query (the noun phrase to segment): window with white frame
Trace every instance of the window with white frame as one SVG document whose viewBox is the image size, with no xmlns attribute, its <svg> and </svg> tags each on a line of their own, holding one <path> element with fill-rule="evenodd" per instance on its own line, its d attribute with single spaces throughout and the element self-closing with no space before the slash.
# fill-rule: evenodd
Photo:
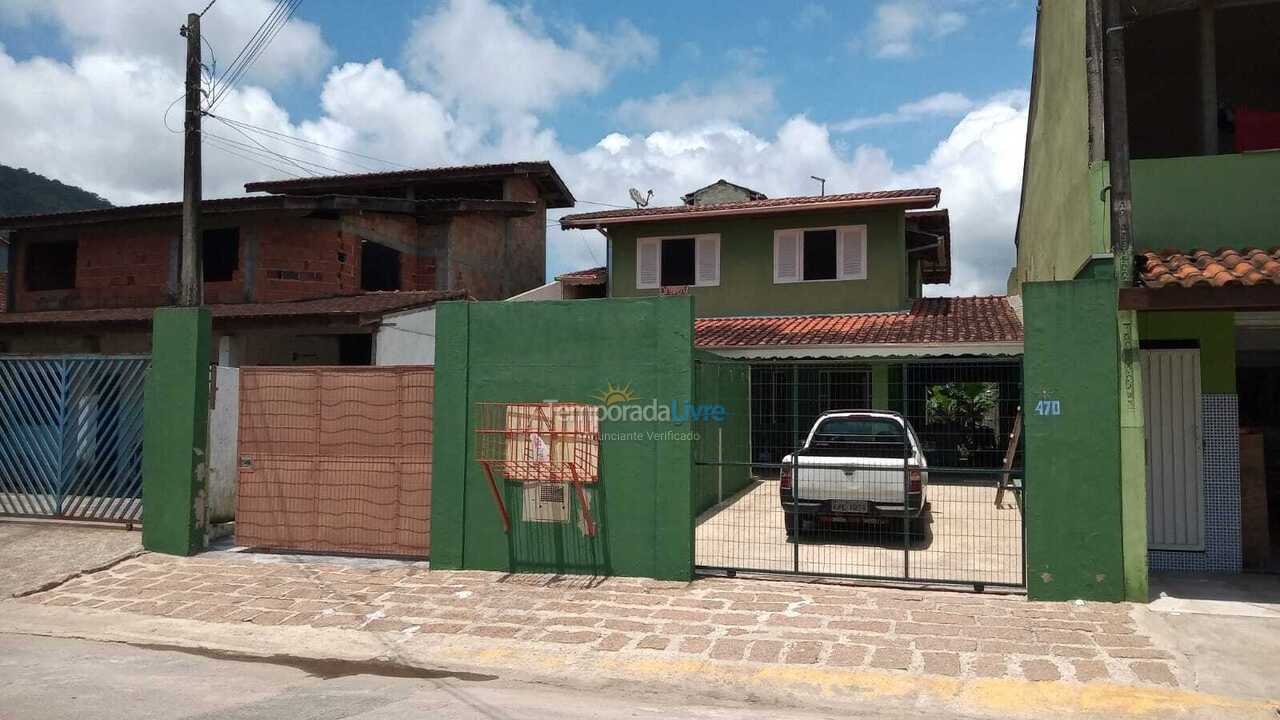
<svg viewBox="0 0 1280 720">
<path fill-rule="evenodd" d="M 867 278 L 867 234 L 865 225 L 776 230 L 774 236 L 774 283 L 782 283 L 833 280 L 859 280 Z"/>
<path fill-rule="evenodd" d="M 700 286 L 715 286 L 719 284 L 719 256 L 720 236 L 716 234 L 637 238 L 636 289 L 653 289 L 665 287 Z"/>
</svg>

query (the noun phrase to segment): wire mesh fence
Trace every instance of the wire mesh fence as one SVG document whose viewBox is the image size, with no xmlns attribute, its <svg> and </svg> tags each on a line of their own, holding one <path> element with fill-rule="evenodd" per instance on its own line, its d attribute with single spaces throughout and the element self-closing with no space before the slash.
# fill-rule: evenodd
<svg viewBox="0 0 1280 720">
<path fill-rule="evenodd" d="M 703 478 L 746 468 L 745 481 L 701 508 L 696 525 L 696 565 L 704 570 L 776 572 L 999 586 L 1024 585 L 1021 451 L 1017 436 L 1021 373 L 1019 361 L 939 359 L 875 363 L 702 361 L 701 377 L 741 372 L 749 364 L 750 430 L 747 448 L 728 447 L 713 429 L 701 432 L 696 458 Z"/>
<path fill-rule="evenodd" d="M 238 544 L 267 549 L 375 555 L 425 557 L 429 550 L 434 370 L 426 367 L 250 367 L 241 370 L 238 486 L 236 536 Z"/>
</svg>

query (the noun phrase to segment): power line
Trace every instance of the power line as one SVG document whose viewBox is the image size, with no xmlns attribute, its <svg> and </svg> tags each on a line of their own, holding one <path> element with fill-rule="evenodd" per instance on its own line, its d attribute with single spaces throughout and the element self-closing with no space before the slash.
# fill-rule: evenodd
<svg viewBox="0 0 1280 720">
<path fill-rule="evenodd" d="M 259 132 L 279 138 L 285 141 L 294 141 L 375 162 L 381 163 L 390 166 L 408 170 L 412 167 L 373 156 L 321 143 L 298 136 L 273 130 L 242 121 L 216 115 L 206 112 L 205 114 L 209 116 L 253 132 Z M 377 168 L 369 168 L 347 160 L 349 164 L 374 172 Z"/>
<path fill-rule="evenodd" d="M 250 136 L 245 135 L 254 145 L 250 145 L 224 136 L 215 135 L 207 131 L 203 134 L 218 138 L 257 153 L 262 153 L 275 159 L 294 166 L 308 176 L 314 176 L 324 174 L 316 171 L 316 168 L 326 171 L 332 174 L 344 174 L 342 171 L 316 162 L 283 154 L 269 148 Z"/>
<path fill-rule="evenodd" d="M 209 105 L 209 109 L 215 108 L 221 100 L 237 83 L 282 30 L 303 0 L 278 0 L 265 21 L 261 24 L 224 73 L 220 82 L 221 88 L 212 99 Z"/>
<path fill-rule="evenodd" d="M 303 178 L 304 176 L 280 167 L 247 153 L 247 151 L 242 151 L 240 147 L 216 135 L 205 133 L 205 139 L 210 143 L 210 147 L 216 148 L 228 154 L 270 169 L 293 178 Z"/>
<path fill-rule="evenodd" d="M 218 0 L 209 0 L 208 4 L 205 7 L 199 14 L 200 17 L 203 17 L 208 11 L 216 2 Z"/>
</svg>

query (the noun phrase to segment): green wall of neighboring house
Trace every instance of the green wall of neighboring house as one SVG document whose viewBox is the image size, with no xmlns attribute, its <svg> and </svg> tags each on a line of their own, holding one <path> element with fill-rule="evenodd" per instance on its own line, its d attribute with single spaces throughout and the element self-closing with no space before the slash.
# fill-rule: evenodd
<svg viewBox="0 0 1280 720">
<path fill-rule="evenodd" d="M 1085 63 L 1085 2 L 1049 2 L 1041 4 L 1035 61 L 1037 75 L 1031 101 L 1027 164 L 1024 172 L 1023 197 L 1017 232 L 1017 269 L 1010 279 L 1010 292 L 1016 293 L 1018 284 L 1026 281 L 1071 279 L 1092 253 L 1107 251 L 1091 231 L 1094 221 L 1097 177 L 1089 164 L 1088 96 Z"/>
<path fill-rule="evenodd" d="M 689 422 L 603 422 L 600 458 L 601 481 L 590 491 L 592 511 L 600 526 L 596 538 L 585 537 L 578 524 L 575 501 L 573 521 L 563 524 L 521 522 L 520 485 L 499 481 L 512 517 L 512 533 L 505 534 L 481 466 L 474 459 L 478 402 L 537 402 L 550 400 L 598 403 L 594 396 L 613 386 L 629 385 L 641 402 L 678 403 L 695 401 L 691 299 L 666 297 L 622 300 L 582 300 L 527 303 L 493 302 L 450 302 L 437 305 L 437 350 L 431 530 L 433 567 L 688 579 L 693 574 L 693 443 Z M 640 433 L 638 438 L 619 437 L 620 433 Z M 649 436 L 672 431 L 676 436 Z"/>
<path fill-rule="evenodd" d="M 720 233 L 720 285 L 690 288 L 699 316 L 774 315 L 863 311 L 898 311 L 910 306 L 906 257 L 904 213 L 901 208 L 876 208 L 853 211 L 812 212 L 754 218 L 714 218 L 678 223 L 617 224 L 609 229 L 611 273 L 610 292 L 612 297 L 657 296 L 658 290 L 636 290 L 636 241 L 637 237 L 674 236 L 708 233 Z M 860 224 L 868 226 L 867 279 L 774 284 L 773 233 L 780 229 Z"/>
<path fill-rule="evenodd" d="M 1202 394 L 1236 394 L 1236 366 L 1234 313 L 1217 311 L 1198 311 L 1194 312 L 1146 312 L 1138 314 L 1138 327 L 1141 340 L 1166 341 L 1197 341 L 1200 347 L 1201 387 Z"/>
<path fill-rule="evenodd" d="M 1221 247 L 1247 248 L 1260 246 L 1267 249 L 1274 245 L 1275 227 L 1280 224 L 1280 196 L 1277 192 L 1276 178 L 1280 177 L 1280 151 L 1198 157 L 1131 160 L 1134 238 L 1136 250 L 1187 249 L 1203 248 L 1214 252 Z"/>
</svg>

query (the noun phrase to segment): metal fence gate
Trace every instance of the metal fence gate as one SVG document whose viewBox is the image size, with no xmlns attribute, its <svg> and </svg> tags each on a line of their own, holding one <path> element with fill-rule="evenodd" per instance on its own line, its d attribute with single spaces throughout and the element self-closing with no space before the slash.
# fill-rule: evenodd
<svg viewBox="0 0 1280 720">
<path fill-rule="evenodd" d="M 427 557 L 429 540 L 434 370 L 430 367 L 343 367 L 244 367 L 240 374 L 239 466 L 236 523 L 236 542 L 256 548 L 381 556 Z"/>
<path fill-rule="evenodd" d="M 0 515 L 137 523 L 141 521 L 143 414 L 144 383 L 149 361 L 146 357 L 97 356 L 89 357 L 54 357 L 0 358 Z"/>
<path fill-rule="evenodd" d="M 1023 587 L 1025 578 L 1020 430 L 1021 364 L 1019 359 L 927 359 L 896 361 L 760 361 L 698 360 L 698 383 L 715 385 L 720 395 L 744 384 L 730 379 L 746 377 L 750 422 L 746 442 L 725 436 L 742 433 L 731 423 L 704 422 L 697 428 L 695 565 L 701 572 L 750 572 L 849 577 L 935 584 Z M 833 425 L 805 449 L 813 422 L 826 411 L 873 408 L 885 411 L 884 423 Z M 903 423 L 894 418 L 904 418 L 915 437 L 904 437 Z M 924 464 L 911 458 L 918 450 Z"/>
</svg>

